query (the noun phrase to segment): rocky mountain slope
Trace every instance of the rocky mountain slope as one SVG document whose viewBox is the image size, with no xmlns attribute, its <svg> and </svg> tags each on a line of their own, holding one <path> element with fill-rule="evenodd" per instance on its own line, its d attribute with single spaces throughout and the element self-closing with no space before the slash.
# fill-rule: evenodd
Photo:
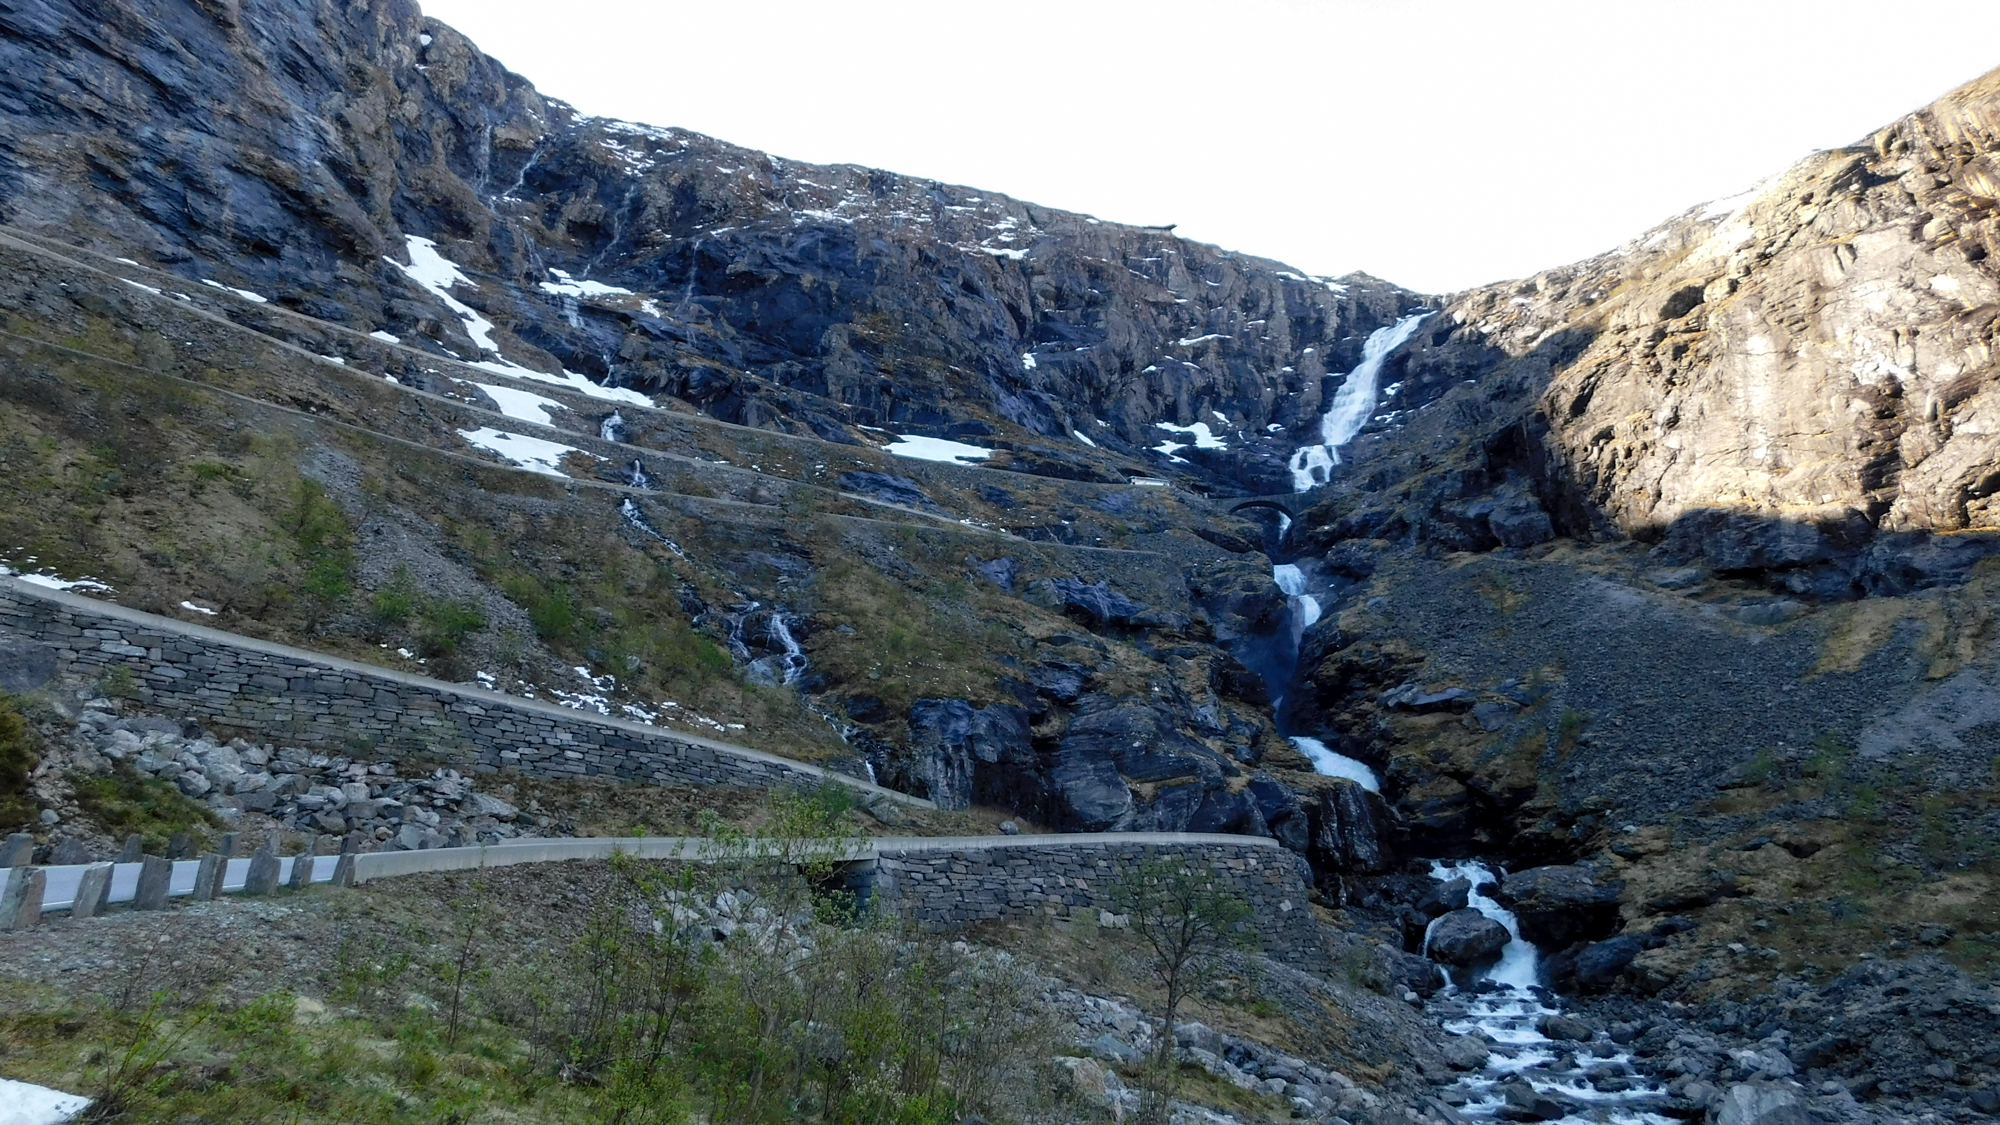
<svg viewBox="0 0 2000 1125">
<path fill-rule="evenodd" d="M 193 4 L 0 6 L 0 563 L 102 582 L 131 605 L 362 658 L 607 709 L 841 765 L 951 806 L 988 805 L 1054 830 L 1179 829 L 1272 834 L 1311 862 L 1332 918 L 1418 953 L 1440 901 L 1424 861 L 1443 856 L 1570 872 L 1588 900 L 1540 935 L 1563 989 L 1606 994 L 1618 1022 L 1721 1019 L 1764 996 L 1818 1013 L 1867 955 L 1936 950 L 1916 979 L 1956 996 L 2000 957 L 2000 669 L 1995 668 L 1991 406 L 2000 71 L 1850 147 L 1816 154 L 1738 198 L 1697 206 L 1596 259 L 1438 299 L 1360 275 L 1331 280 L 1140 228 L 865 168 L 800 165 L 687 132 L 579 116 L 411 5 Z M 1797 1070 L 1892 1078 L 1866 1096 L 1953 1107 L 1994 1078 L 1976 1054 L 1934 1065 L 1872 1040 L 1805 1052 Z M 1706 1058 L 1786 1017 L 1775 1008 L 1754 1027 L 1677 1025 Z"/>
</svg>

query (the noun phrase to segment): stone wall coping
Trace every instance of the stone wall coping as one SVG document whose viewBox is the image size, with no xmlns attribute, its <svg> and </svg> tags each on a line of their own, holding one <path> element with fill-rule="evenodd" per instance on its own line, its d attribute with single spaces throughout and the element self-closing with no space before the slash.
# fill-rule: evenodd
<svg viewBox="0 0 2000 1125">
<path fill-rule="evenodd" d="M 0 591 L 119 621 L 137 628 L 296 661 L 475 702 L 570 723 L 582 723 L 644 738 L 670 740 L 757 762 L 818 776 L 825 780 L 912 807 L 936 808 L 933 802 L 802 761 L 670 729 L 637 723 L 457 683 L 371 665 L 187 622 L 36 584 L 14 576 L 0 576 Z"/>
</svg>

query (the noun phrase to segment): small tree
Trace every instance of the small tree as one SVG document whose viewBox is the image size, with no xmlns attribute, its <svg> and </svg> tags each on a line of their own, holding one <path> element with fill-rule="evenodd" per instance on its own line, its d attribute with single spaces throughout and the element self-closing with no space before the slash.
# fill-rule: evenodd
<svg viewBox="0 0 2000 1125">
<path fill-rule="evenodd" d="M 1143 863 L 1114 886 L 1112 894 L 1139 945 L 1144 969 L 1165 992 L 1162 1033 L 1156 1063 L 1163 1080 L 1172 1082 L 1175 1015 L 1186 997 L 1207 987 L 1221 972 L 1224 953 L 1244 943 L 1251 911 L 1245 901 L 1220 881 L 1211 866 L 1197 859 L 1157 858 Z"/>
</svg>

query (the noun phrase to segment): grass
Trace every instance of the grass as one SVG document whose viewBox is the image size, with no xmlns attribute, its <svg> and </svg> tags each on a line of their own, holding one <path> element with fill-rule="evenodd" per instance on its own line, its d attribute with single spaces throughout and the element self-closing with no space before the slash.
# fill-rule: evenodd
<svg viewBox="0 0 2000 1125">
<path fill-rule="evenodd" d="M 183 795 L 171 782 L 143 774 L 122 761 L 108 774 L 71 778 L 77 804 L 104 830 L 117 839 L 136 833 L 144 838 L 148 854 L 163 854 L 171 837 L 179 833 L 196 834 L 222 826 L 205 807 Z"/>
<path fill-rule="evenodd" d="M 35 819 L 38 810 L 30 793 L 29 784 L 32 771 L 39 761 L 38 750 L 39 737 L 14 702 L 0 693 L 0 831 L 27 826 Z"/>
</svg>

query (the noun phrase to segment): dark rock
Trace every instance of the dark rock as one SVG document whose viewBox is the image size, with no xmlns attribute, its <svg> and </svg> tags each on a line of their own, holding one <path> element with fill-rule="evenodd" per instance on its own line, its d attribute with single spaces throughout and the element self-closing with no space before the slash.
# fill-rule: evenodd
<svg viewBox="0 0 2000 1125">
<path fill-rule="evenodd" d="M 1619 903 L 1623 883 L 1600 885 L 1591 870 L 1576 866 L 1546 866 L 1505 874 L 1493 894 L 1494 899 L 1515 912 L 1523 938 L 1547 947 L 1562 947 L 1578 941 L 1590 941 L 1610 936 L 1619 926 Z"/>
<path fill-rule="evenodd" d="M 1061 609 L 1091 626 L 1128 625 L 1136 618 L 1147 611 L 1148 607 L 1112 590 L 1104 583 L 1087 583 L 1073 578 L 1054 578 L 1046 580 L 1048 588 Z"/>
<path fill-rule="evenodd" d="M 843 708 L 850 718 L 858 722 L 874 724 L 888 721 L 890 714 L 883 701 L 877 696 L 864 694 L 847 697 L 843 704 Z"/>
<path fill-rule="evenodd" d="M 1324 788 L 1307 808 L 1311 836 L 1307 854 L 1320 869 L 1337 873 L 1365 874 L 1386 871 L 1393 863 L 1393 845 L 1389 837 L 1392 814 L 1380 796 L 1344 779 Z"/>
<path fill-rule="evenodd" d="M 1435 883 L 1418 898 L 1414 905 L 1415 909 L 1426 918 L 1435 918 L 1448 912 L 1467 908 L 1472 884 L 1470 880 L 1460 877 L 1440 883 Z"/>
<path fill-rule="evenodd" d="M 1002 557 L 986 561 L 970 562 L 973 570 L 1002 589 L 1012 593 L 1019 571 L 1019 561 L 1011 557 Z"/>
<path fill-rule="evenodd" d="M 1588 1023 L 1574 1017 L 1560 1014 L 1540 1017 L 1536 1022 L 1537 1029 L 1551 1039 L 1566 1042 L 1588 1042 L 1594 1037 L 1595 1031 Z"/>
<path fill-rule="evenodd" d="M 1493 535 L 1503 546 L 1517 548 L 1531 546 L 1550 541 L 1556 535 L 1547 512 L 1538 501 L 1530 497 L 1502 500 L 1487 513 L 1486 521 Z"/>
<path fill-rule="evenodd" d="M 1380 950 L 1391 986 L 1412 992 L 1425 999 L 1433 996 L 1447 983 L 1444 974 L 1437 964 L 1423 957 L 1384 946 Z"/>
<path fill-rule="evenodd" d="M 1558 975 L 1552 965 L 1552 976 L 1560 990 L 1589 993 L 1603 991 L 1611 987 L 1647 946 L 1641 939 L 1630 935 L 1621 936 L 1584 945 L 1565 960 L 1565 971 Z"/>
<path fill-rule="evenodd" d="M 964 809 L 976 800 L 1010 806 L 1036 804 L 1041 790 L 1025 709 L 1000 703 L 979 709 L 959 699 L 924 699 L 912 704 L 908 718 L 910 737 L 907 754 L 899 757 L 892 772 L 896 786 L 931 799 L 942 809 Z"/>
<path fill-rule="evenodd" d="M 2000 1086 L 1990 1086 L 1974 1091 L 1968 1100 L 1968 1104 L 1978 1112 L 1989 1115 L 2000 1115 Z"/>
<path fill-rule="evenodd" d="M 1565 1103 L 1538 1092 L 1524 1080 L 1517 1079 L 1499 1088 L 1504 1100 L 1499 1111 L 1501 1118 L 1512 1121 L 1553 1121 L 1566 1116 L 1570 1109 Z"/>
<path fill-rule="evenodd" d="M 1441 1052 L 1447 1064 L 1455 1070 L 1468 1071 L 1479 1070 L 1486 1066 L 1491 1054 L 1489 1047 L 1482 1039 L 1469 1035 L 1453 1035 L 1444 1040 Z"/>
<path fill-rule="evenodd" d="M 1058 750 L 1048 775 L 1050 818 L 1058 829 L 1067 831 L 1096 832 L 1120 830 L 1128 825 L 1133 815 L 1133 796 L 1111 760 L 1082 748 Z"/>
<path fill-rule="evenodd" d="M 880 501 L 926 510 L 939 510 L 937 506 L 914 481 L 908 478 L 887 473 L 867 471 L 851 471 L 842 474 L 837 480 L 841 488 Z"/>
<path fill-rule="evenodd" d="M 41 688 L 54 678 L 58 670 L 58 651 L 53 646 L 23 641 L 12 641 L 0 649 L 0 692 L 25 693 Z"/>
<path fill-rule="evenodd" d="M 1429 928 L 1428 956 L 1435 960 L 1463 968 L 1494 959 L 1511 938 L 1505 926 L 1473 909 L 1461 909 L 1449 912 L 1437 919 Z"/>
</svg>

